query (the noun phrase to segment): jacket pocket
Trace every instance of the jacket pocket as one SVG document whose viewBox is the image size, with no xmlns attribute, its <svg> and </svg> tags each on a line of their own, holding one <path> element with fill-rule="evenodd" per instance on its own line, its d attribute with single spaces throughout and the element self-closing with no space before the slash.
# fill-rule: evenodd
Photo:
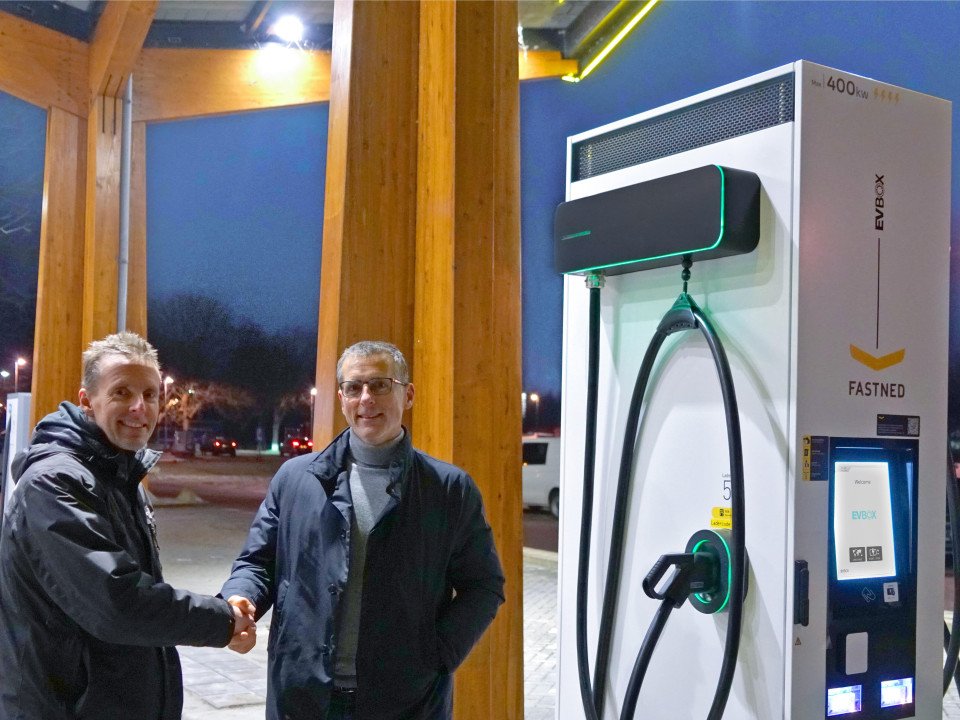
<svg viewBox="0 0 960 720">
<path fill-rule="evenodd" d="M 88 688 L 91 666 L 88 647 L 77 630 L 52 620 L 46 620 L 45 624 L 48 638 L 57 637 L 56 642 L 37 641 L 34 650 L 40 658 L 37 666 L 49 669 L 44 678 L 30 679 L 31 683 L 36 682 L 43 683 L 58 701 L 71 709 L 77 706 Z"/>
</svg>

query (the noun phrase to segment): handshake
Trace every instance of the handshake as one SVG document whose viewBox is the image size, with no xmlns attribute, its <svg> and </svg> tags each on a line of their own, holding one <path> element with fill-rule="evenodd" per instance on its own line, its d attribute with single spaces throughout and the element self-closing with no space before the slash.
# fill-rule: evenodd
<svg viewBox="0 0 960 720">
<path fill-rule="evenodd" d="M 256 642 L 255 606 L 249 599 L 234 594 L 227 601 L 232 607 L 234 615 L 234 633 L 227 647 L 236 652 L 241 654 L 249 652 L 254 646 Z"/>
</svg>

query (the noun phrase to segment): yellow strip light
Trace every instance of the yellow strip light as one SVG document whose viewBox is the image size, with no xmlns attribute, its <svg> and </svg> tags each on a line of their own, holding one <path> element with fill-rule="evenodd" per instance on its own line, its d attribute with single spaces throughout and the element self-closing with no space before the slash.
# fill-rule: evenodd
<svg viewBox="0 0 960 720">
<path fill-rule="evenodd" d="M 617 34 L 589 64 L 584 69 L 579 75 L 575 75 L 571 74 L 562 76 L 562 79 L 569 82 L 578 82 L 588 76 L 623 39 L 649 12 L 660 0 L 649 0 L 646 4 Z"/>
</svg>

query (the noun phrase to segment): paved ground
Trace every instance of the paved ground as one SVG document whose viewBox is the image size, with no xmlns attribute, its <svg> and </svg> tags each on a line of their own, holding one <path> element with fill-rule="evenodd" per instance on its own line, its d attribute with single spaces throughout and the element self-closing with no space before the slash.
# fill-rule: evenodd
<svg viewBox="0 0 960 720">
<path fill-rule="evenodd" d="M 523 571 L 524 655 L 525 720 L 552 720 L 556 717 L 557 677 L 557 559 L 554 553 L 525 549 Z"/>
<path fill-rule="evenodd" d="M 212 594 L 218 591 L 242 542 L 266 484 L 251 471 L 249 478 L 240 474 L 227 480 L 215 480 L 190 464 L 189 481 L 171 482 L 171 471 L 157 488 L 162 493 L 190 501 L 200 497 L 227 503 L 173 504 L 161 498 L 157 511 L 162 557 L 166 578 L 174 586 Z M 226 650 L 201 648 L 181 648 L 186 693 L 182 720 L 262 720 L 264 714 L 267 639 L 270 614 L 259 622 L 259 643 L 251 653 L 241 656 Z M 557 637 L 556 554 L 548 551 L 524 549 L 524 652 L 525 720 L 553 720 L 556 716 L 556 661 Z M 541 513 L 525 513 L 525 537 L 550 537 L 550 517 Z M 943 704 L 943 719 L 960 720 L 960 698 L 953 686 Z M 945 582 L 945 607 L 952 597 L 952 582 Z"/>
<path fill-rule="evenodd" d="M 174 586 L 215 595 L 229 572 L 230 564 L 242 545 L 253 514 L 253 510 L 206 504 L 157 506 L 157 517 L 165 579 Z M 181 647 L 180 651 L 183 665 L 185 692 L 183 720 L 263 720 L 266 685 L 266 652 L 269 615 L 258 623 L 258 644 L 250 654 L 240 655 L 221 649 Z M 552 720 L 555 716 L 556 694 L 556 554 L 547 551 L 524 550 L 524 604 L 525 720 Z"/>
</svg>

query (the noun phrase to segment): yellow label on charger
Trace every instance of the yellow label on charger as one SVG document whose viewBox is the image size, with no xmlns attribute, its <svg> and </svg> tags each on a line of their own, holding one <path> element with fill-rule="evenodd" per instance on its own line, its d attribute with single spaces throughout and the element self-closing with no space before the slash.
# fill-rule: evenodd
<svg viewBox="0 0 960 720">
<path fill-rule="evenodd" d="M 732 508 L 722 507 L 714 507 L 712 510 L 712 515 L 710 523 L 710 528 L 732 529 L 732 521 L 733 515 Z"/>
</svg>

